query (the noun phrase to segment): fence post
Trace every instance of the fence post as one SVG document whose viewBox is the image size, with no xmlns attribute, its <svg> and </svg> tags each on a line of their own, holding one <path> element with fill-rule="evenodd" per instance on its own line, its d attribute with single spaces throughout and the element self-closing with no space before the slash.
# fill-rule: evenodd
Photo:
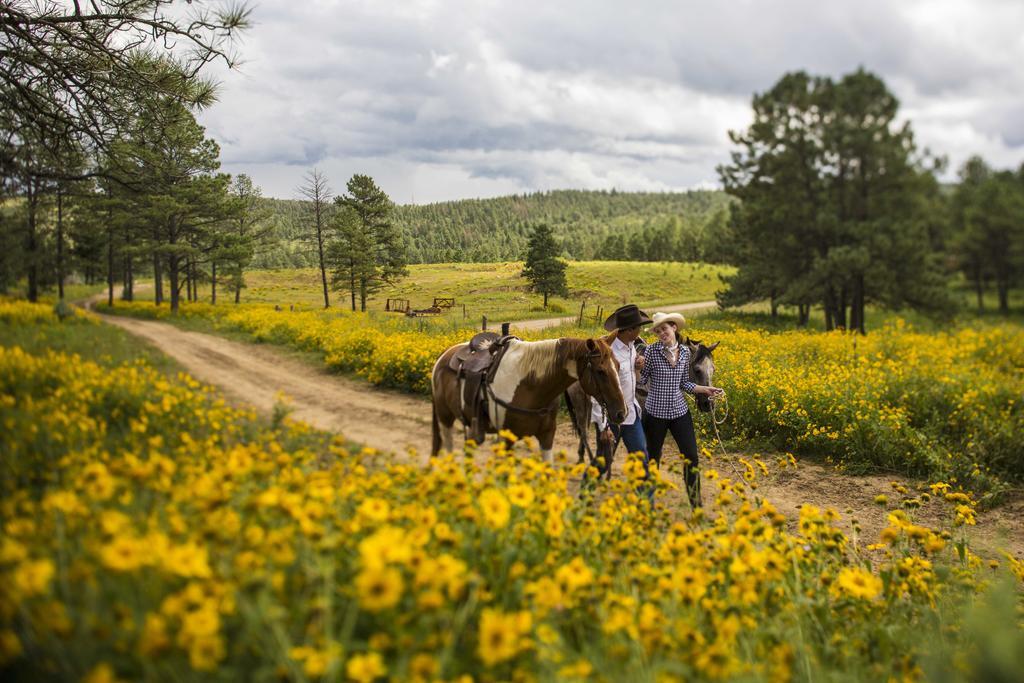
<svg viewBox="0 0 1024 683">
<path fill-rule="evenodd" d="M 501 336 L 508 336 L 510 333 L 510 322 L 502 322 L 501 325 Z"/>
<path fill-rule="evenodd" d="M 487 316 L 483 314 L 482 319 L 482 331 L 486 331 L 487 329 Z"/>
<path fill-rule="evenodd" d="M 468 316 L 467 317 L 466 305 L 464 302 L 462 305 L 464 317 L 465 320 Z"/>
<path fill-rule="evenodd" d="M 582 327 L 585 306 L 586 300 L 584 299 L 581 304 L 580 312 L 578 318 L 578 326 Z"/>
</svg>

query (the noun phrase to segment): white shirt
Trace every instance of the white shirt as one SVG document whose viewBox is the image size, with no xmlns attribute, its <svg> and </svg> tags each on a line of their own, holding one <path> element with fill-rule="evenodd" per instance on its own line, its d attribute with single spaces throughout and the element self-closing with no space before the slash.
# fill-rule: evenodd
<svg viewBox="0 0 1024 683">
<path fill-rule="evenodd" d="M 626 405 L 626 416 L 621 425 L 630 425 L 635 422 L 639 413 L 640 407 L 635 397 L 636 391 L 636 374 L 635 367 L 637 355 L 635 347 L 632 343 L 626 344 L 617 338 L 611 343 L 611 350 L 619 365 L 618 374 L 619 385 Z M 607 426 L 607 418 L 597 400 L 592 397 L 592 412 L 591 421 L 597 424 L 602 429 Z"/>
</svg>

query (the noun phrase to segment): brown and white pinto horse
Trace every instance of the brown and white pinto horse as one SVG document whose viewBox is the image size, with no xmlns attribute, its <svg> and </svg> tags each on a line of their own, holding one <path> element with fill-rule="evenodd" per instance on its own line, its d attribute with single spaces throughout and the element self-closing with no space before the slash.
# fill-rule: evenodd
<svg viewBox="0 0 1024 683">
<path fill-rule="evenodd" d="M 592 339 L 561 338 L 556 340 L 529 342 L 513 339 L 500 362 L 490 387 L 496 400 L 488 400 L 490 432 L 507 430 L 519 437 L 534 436 L 538 439 L 545 460 L 551 461 L 557 414 L 562 394 L 572 384 L 578 381 L 586 394 L 595 398 L 607 408 L 609 419 L 619 422 L 625 417 L 625 405 L 618 381 L 617 363 L 605 341 Z M 450 358 L 466 344 L 458 344 L 447 349 L 434 364 L 431 379 L 433 406 L 432 431 L 432 456 L 442 450 L 453 451 L 453 429 L 455 421 L 462 418 L 462 393 L 458 373 L 449 366 Z"/>
</svg>

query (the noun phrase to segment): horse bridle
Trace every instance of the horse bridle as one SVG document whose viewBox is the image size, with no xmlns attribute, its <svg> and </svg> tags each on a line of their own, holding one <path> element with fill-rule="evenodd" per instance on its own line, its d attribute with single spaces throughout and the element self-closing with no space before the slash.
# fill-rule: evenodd
<svg viewBox="0 0 1024 683">
<path fill-rule="evenodd" d="M 596 378 L 596 372 L 594 368 L 594 361 L 603 358 L 600 349 L 597 348 L 587 353 L 583 360 L 585 362 L 584 371 L 590 373 L 590 379 L 595 388 L 599 387 Z M 608 410 L 607 407 L 607 400 L 602 391 L 599 399 L 596 395 L 593 397 L 601 407 L 602 411 L 602 423 L 606 423 Z M 579 372 L 580 375 L 582 378 L 583 372 Z"/>
</svg>

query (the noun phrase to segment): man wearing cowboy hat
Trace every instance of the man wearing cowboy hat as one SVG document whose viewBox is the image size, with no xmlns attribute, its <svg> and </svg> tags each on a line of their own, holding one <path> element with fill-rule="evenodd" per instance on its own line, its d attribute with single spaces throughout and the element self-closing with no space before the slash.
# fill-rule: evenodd
<svg viewBox="0 0 1024 683">
<path fill-rule="evenodd" d="M 638 356 L 634 343 L 640 333 L 642 326 L 651 322 L 650 318 L 634 304 L 628 304 L 615 310 L 604 323 L 604 328 L 612 333 L 606 338 L 619 365 L 618 375 L 620 386 L 627 407 L 626 418 L 618 425 L 609 423 L 600 405 L 592 399 L 592 421 L 596 424 L 600 438 L 613 440 L 608 459 L 601 467 L 601 475 L 605 474 L 611 466 L 612 458 L 620 440 L 624 442 L 629 453 L 643 452 L 645 471 L 649 473 L 647 445 L 640 417 L 640 406 L 636 399 L 637 375 L 643 369 L 645 360 L 643 356 Z"/>
</svg>

